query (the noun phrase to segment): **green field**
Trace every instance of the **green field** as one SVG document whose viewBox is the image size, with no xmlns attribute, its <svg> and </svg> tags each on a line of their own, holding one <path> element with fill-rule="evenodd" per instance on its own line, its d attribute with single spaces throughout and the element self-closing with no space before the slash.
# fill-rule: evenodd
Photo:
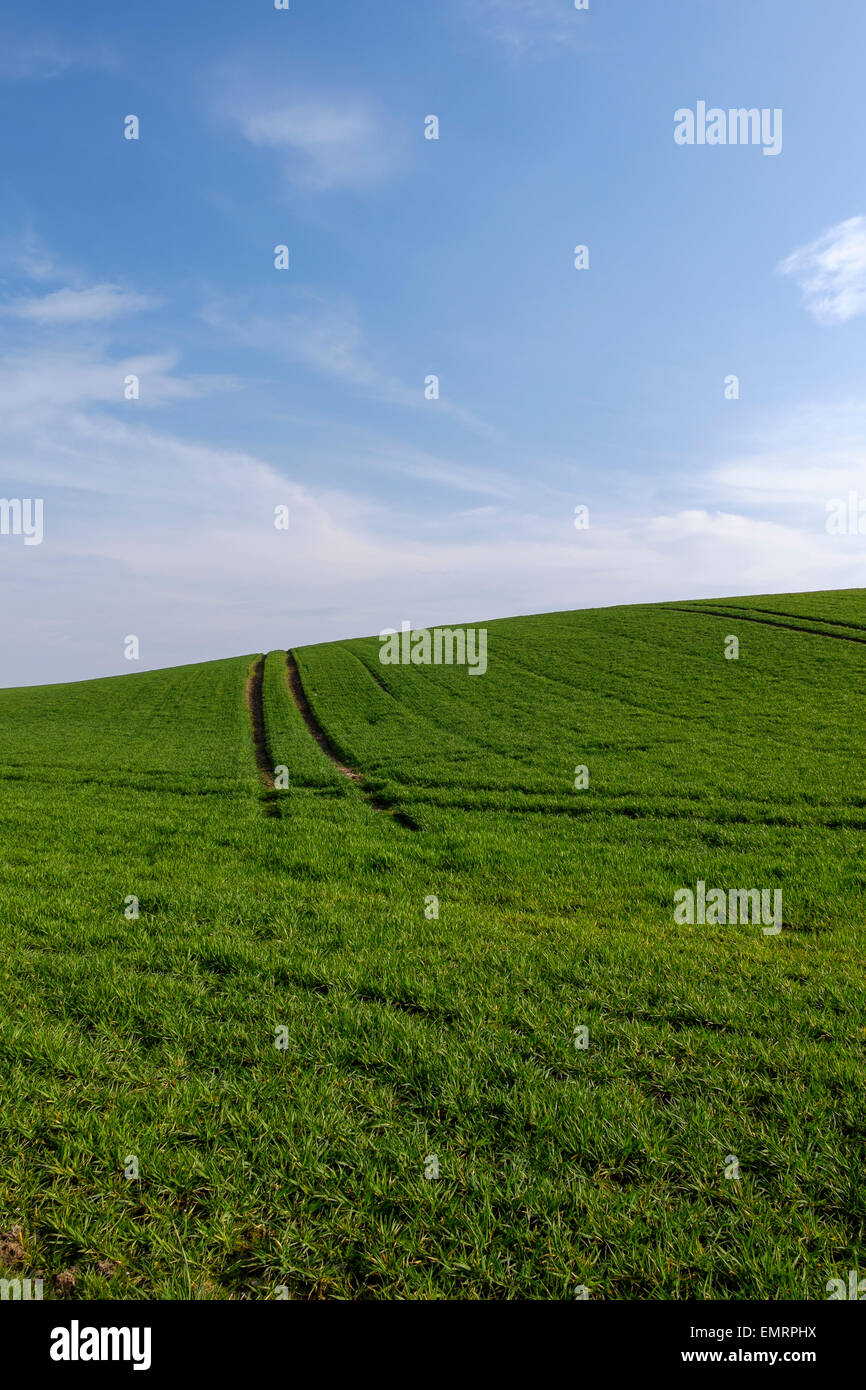
<svg viewBox="0 0 866 1390">
<path fill-rule="evenodd" d="M 294 651 L 310 710 L 354 779 L 341 773 L 312 735 L 288 688 L 286 652 L 267 654 L 257 722 L 246 701 L 256 656 L 75 684 L 0 691 L 0 1274 L 44 1276 L 47 1296 L 71 1298 L 572 1298 L 584 1287 L 590 1299 L 824 1299 L 827 1280 L 863 1266 L 866 841 L 866 591 L 845 591 L 567 612 L 488 623 L 488 672 L 471 678 L 465 667 L 381 666 L 375 637 Z M 710 887 L 782 889 L 785 925 L 773 936 L 754 924 L 677 924 L 673 894 L 702 880 Z M 256 763 L 287 768 L 289 787 L 273 787 Z M 724 659 L 727 635 L 739 636 L 739 660 Z M 575 789 L 575 767 L 588 768 L 589 787 Z"/>
</svg>

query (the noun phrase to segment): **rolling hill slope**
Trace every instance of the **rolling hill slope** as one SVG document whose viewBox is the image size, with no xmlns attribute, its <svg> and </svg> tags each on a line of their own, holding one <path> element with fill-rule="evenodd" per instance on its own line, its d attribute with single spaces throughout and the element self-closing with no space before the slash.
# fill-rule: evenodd
<svg viewBox="0 0 866 1390">
<path fill-rule="evenodd" d="M 592 610 L 489 622 L 485 675 L 461 667 L 381 665 L 374 637 L 270 654 L 71 685 L 0 691 L 0 1264 L 44 1274 L 57 1297 L 350 1297 L 615 1298 L 814 1298 L 863 1260 L 864 925 L 866 593 L 847 591 Z M 710 888 L 782 892 L 782 923 L 675 921 L 675 893 Z M 739 659 L 725 659 L 728 636 L 739 638 Z"/>
</svg>

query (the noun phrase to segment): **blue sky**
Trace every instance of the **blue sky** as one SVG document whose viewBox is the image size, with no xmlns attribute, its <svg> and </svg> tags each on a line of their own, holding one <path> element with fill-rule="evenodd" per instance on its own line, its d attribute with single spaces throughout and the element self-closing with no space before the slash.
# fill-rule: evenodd
<svg viewBox="0 0 866 1390">
<path fill-rule="evenodd" d="M 282 12 L 269 0 L 155 0 L 140 8 L 93 0 L 81 13 L 6 1 L 0 36 L 0 498 L 44 498 L 43 543 L 0 534 L 1 685 L 127 672 L 123 638 L 139 636 L 142 669 L 420 624 L 474 622 L 509 614 L 626 602 L 864 584 L 863 537 L 827 534 L 827 502 L 857 490 L 866 508 L 866 405 L 862 399 L 866 318 L 866 111 L 861 96 L 866 10 L 858 0 L 736 0 L 724 6 L 699 0 L 593 0 L 579 13 L 571 0 L 295 0 Z M 754 145 L 678 146 L 674 113 L 698 104 L 782 110 L 782 151 L 771 157 Z M 290 247 L 290 270 L 274 269 L 276 245 Z M 140 139 L 123 139 L 127 115 L 139 116 Z M 575 245 L 589 246 L 589 269 L 574 269 Z M 128 375 L 140 377 L 140 399 L 123 399 Z M 589 507 L 589 528 L 574 529 L 575 505 Z M 290 507 L 288 532 L 272 523 L 278 505 Z M 428 375 L 439 376 L 439 400 L 424 399 Z M 725 399 L 727 374 L 739 377 L 739 399 Z M 439 140 L 424 139 L 429 114 L 439 117 Z"/>
</svg>

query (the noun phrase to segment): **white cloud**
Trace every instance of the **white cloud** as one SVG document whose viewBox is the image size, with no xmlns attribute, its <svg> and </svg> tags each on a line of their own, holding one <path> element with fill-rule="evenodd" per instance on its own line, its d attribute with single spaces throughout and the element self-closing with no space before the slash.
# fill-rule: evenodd
<svg viewBox="0 0 866 1390">
<path fill-rule="evenodd" d="M 866 217 L 857 215 L 830 228 L 814 241 L 796 250 L 777 265 L 777 272 L 792 277 L 800 287 L 806 309 L 822 324 L 841 323 L 866 312 Z"/>
<path fill-rule="evenodd" d="M 64 288 L 38 297 L 15 300 L 3 306 L 2 311 L 22 319 L 49 325 L 77 324 L 93 321 L 106 321 L 159 306 L 161 300 L 123 289 L 116 285 L 107 283 L 83 289 Z"/>
<path fill-rule="evenodd" d="M 306 97 L 288 101 L 283 94 L 268 95 L 253 84 L 237 84 L 220 102 L 219 112 L 230 119 L 251 144 L 278 152 L 284 173 L 290 183 L 304 192 L 317 193 L 342 188 L 363 189 L 386 179 L 401 165 L 401 140 L 368 101 L 341 97 Z"/>
</svg>

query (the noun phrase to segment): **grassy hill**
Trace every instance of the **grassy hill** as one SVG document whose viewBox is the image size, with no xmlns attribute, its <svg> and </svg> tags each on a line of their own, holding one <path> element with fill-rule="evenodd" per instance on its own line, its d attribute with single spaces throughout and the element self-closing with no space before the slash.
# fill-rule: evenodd
<svg viewBox="0 0 866 1390">
<path fill-rule="evenodd" d="M 127 1298 L 440 1297 L 633 1298 L 824 1298 L 827 1280 L 863 1263 L 864 927 L 866 592 L 847 591 L 579 611 L 488 623 L 488 672 L 473 679 L 463 666 L 381 666 L 374 637 L 283 652 L 69 685 L 0 692 L 0 1272 L 43 1274 L 54 1296 Z M 698 883 L 726 889 L 782 889 L 785 925 L 677 923 L 673 894 Z M 727 636 L 739 637 L 739 660 L 725 659 Z"/>
</svg>

